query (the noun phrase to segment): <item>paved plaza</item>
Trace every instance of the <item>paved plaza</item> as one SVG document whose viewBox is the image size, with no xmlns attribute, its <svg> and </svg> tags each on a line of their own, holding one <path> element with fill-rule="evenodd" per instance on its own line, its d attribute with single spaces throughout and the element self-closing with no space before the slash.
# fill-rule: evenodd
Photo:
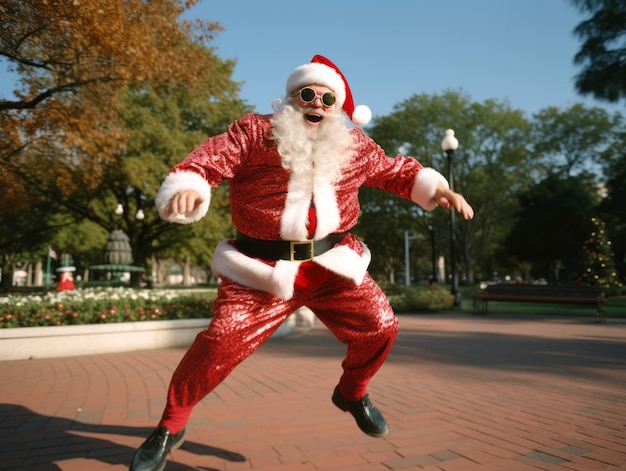
<svg viewBox="0 0 626 471">
<path fill-rule="evenodd" d="M 344 349 L 321 324 L 298 338 L 272 338 L 195 408 L 183 447 L 171 453 L 166 471 L 217 470 L 309 471 L 490 470 L 626 470 L 626 322 L 617 319 L 596 325 L 592 319 L 517 318 L 498 315 L 483 317 L 452 313 L 433 315 L 399 315 L 401 330 L 389 359 L 370 385 L 370 395 L 390 424 L 390 433 L 383 439 L 362 435 L 349 414 L 339 411 L 329 400 L 340 373 Z M 183 348 L 75 357 L 0 362 L 0 469 L 7 471 L 76 471 L 127 470 L 133 451 L 154 428 L 164 405 L 167 383 L 183 352 Z"/>
</svg>

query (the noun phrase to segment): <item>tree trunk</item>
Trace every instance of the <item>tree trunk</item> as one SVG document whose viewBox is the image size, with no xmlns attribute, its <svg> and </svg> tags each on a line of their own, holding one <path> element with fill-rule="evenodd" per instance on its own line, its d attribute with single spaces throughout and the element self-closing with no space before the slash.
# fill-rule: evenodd
<svg viewBox="0 0 626 471">
<path fill-rule="evenodd" d="M 188 255 L 185 259 L 183 266 L 183 286 L 191 286 L 192 282 L 190 257 Z"/>
<path fill-rule="evenodd" d="M 10 291 L 12 287 L 13 269 L 12 265 L 8 256 L 4 255 L 2 257 L 1 275 L 0 286 L 0 291 Z"/>
</svg>

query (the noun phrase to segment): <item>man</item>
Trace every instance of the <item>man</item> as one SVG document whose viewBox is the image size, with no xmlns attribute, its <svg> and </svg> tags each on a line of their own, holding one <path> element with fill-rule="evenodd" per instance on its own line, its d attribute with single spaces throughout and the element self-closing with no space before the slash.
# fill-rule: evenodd
<svg viewBox="0 0 626 471">
<path fill-rule="evenodd" d="M 366 272 L 371 257 L 368 248 L 349 231 L 356 225 L 359 212 L 358 189 L 364 185 L 386 190 L 432 211 L 437 205 L 456 210 L 468 220 L 474 211 L 461 195 L 450 190 L 443 175 L 411 158 L 385 156 L 384 151 L 358 128 L 346 126 L 344 111 L 355 125 L 365 125 L 371 117 L 370 109 L 362 105 L 355 107 L 349 85 L 340 70 L 326 58 L 318 55 L 293 71 L 286 83 L 286 98 L 275 103 L 274 115 L 248 114 L 230 125 L 226 133 L 206 139 L 166 176 L 155 202 L 163 220 L 190 224 L 207 214 L 212 189 L 228 178 L 232 220 L 238 232 L 235 240 L 222 241 L 215 250 L 213 268 L 221 280 L 209 327 L 197 336 L 172 376 L 163 417 L 152 434 L 135 453 L 130 471 L 163 470 L 168 452 L 182 443 L 186 424 L 194 406 L 224 380 L 237 365 L 255 351 L 295 309 L 307 305 L 347 348 L 342 374 L 331 398 L 338 409 L 351 413 L 362 432 L 378 438 L 387 434 L 388 426 L 379 410 L 372 404 L 367 393 L 368 383 L 384 362 L 395 339 L 399 324 L 383 292 Z"/>
</svg>

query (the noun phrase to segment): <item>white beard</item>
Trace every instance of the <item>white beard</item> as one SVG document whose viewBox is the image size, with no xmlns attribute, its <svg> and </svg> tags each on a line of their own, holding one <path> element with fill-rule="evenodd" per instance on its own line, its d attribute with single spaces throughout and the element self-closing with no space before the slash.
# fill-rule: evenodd
<svg viewBox="0 0 626 471">
<path fill-rule="evenodd" d="M 310 203 L 314 202 L 317 214 L 317 223 L 314 238 L 318 239 L 336 231 L 340 224 L 339 208 L 334 184 L 340 180 L 342 171 L 351 161 L 355 152 L 353 139 L 341 113 L 322 114 L 323 118 L 318 126 L 308 126 L 303 115 L 311 110 L 301 109 L 287 103 L 284 108 L 276 112 L 271 119 L 273 127 L 273 136 L 277 144 L 282 166 L 290 173 L 284 210 L 281 217 L 280 236 L 285 240 L 305 240 L 308 236 L 308 214 Z"/>
<path fill-rule="evenodd" d="M 345 119 L 341 113 L 322 113 L 323 118 L 317 127 L 308 126 L 303 115 L 312 110 L 300 109 L 290 104 L 286 104 L 284 108 L 274 114 L 271 120 L 273 127 L 273 136 L 277 144 L 283 168 L 297 175 L 310 174 L 314 173 L 316 178 L 326 179 L 330 183 L 334 183 L 339 180 L 343 168 L 350 162 L 354 155 L 353 141 L 350 132 L 345 123 Z M 315 111 L 320 114 L 320 109 Z"/>
</svg>

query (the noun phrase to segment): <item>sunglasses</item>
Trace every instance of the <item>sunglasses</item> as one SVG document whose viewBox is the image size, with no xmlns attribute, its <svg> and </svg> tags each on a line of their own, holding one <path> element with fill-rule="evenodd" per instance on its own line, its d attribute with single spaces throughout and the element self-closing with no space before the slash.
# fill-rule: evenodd
<svg viewBox="0 0 626 471">
<path fill-rule="evenodd" d="M 302 102 L 306 104 L 312 103 L 319 95 L 315 90 L 309 87 L 305 87 L 300 90 L 299 95 Z M 326 92 L 321 95 L 321 98 L 323 105 L 329 107 L 335 104 L 336 100 L 335 94 L 331 92 Z"/>
</svg>

